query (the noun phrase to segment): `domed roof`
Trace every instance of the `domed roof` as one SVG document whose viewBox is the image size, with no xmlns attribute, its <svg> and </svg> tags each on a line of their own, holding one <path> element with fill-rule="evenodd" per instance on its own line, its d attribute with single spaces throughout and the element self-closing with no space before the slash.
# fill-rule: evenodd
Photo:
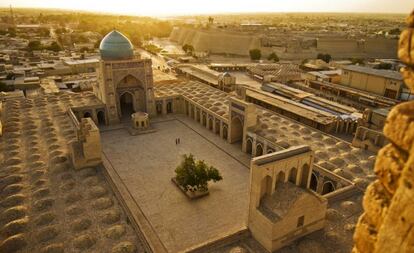
<svg viewBox="0 0 414 253">
<path fill-rule="evenodd" d="M 133 58 L 133 46 L 129 39 L 125 35 L 115 30 L 106 35 L 102 40 L 99 47 L 101 56 L 102 59 L 107 60 L 122 60 L 129 59 Z"/>
</svg>

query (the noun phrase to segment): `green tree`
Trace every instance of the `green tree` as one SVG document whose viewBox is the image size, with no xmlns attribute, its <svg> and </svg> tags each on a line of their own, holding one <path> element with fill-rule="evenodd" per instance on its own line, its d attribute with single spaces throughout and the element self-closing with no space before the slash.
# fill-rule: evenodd
<svg viewBox="0 0 414 253">
<path fill-rule="evenodd" d="M 9 36 L 12 37 L 16 37 L 16 29 L 13 27 L 9 27 L 8 30 Z"/>
<path fill-rule="evenodd" d="M 350 60 L 354 66 L 355 65 L 357 64 L 360 65 L 365 65 L 364 59 L 360 58 L 351 58 Z"/>
<path fill-rule="evenodd" d="M 395 28 L 390 30 L 389 30 L 388 34 L 393 35 L 400 35 L 401 31 L 399 28 Z"/>
<path fill-rule="evenodd" d="M 186 44 L 182 46 L 182 49 L 188 54 L 192 54 L 194 51 L 194 47 L 192 45 Z"/>
<path fill-rule="evenodd" d="M 330 62 L 332 58 L 330 54 L 326 54 L 320 53 L 317 55 L 317 59 L 320 59 L 326 62 L 327 63 L 329 63 Z"/>
<path fill-rule="evenodd" d="M 13 91 L 14 89 L 13 87 L 9 86 L 6 84 L 2 82 L 0 82 L 0 92 L 4 92 Z"/>
<path fill-rule="evenodd" d="M 279 58 L 275 52 L 273 52 L 266 58 L 270 61 L 277 62 L 279 62 Z"/>
<path fill-rule="evenodd" d="M 56 41 L 52 42 L 50 46 L 47 47 L 48 50 L 52 51 L 57 52 L 62 50 L 61 46 L 56 42 L 54 42 Z"/>
<path fill-rule="evenodd" d="M 197 190 L 204 191 L 208 190 L 208 182 L 212 180 L 215 182 L 219 181 L 223 179 L 219 171 L 215 168 L 213 166 L 209 166 L 202 160 L 195 161 L 194 156 L 191 154 L 187 155 L 184 155 L 181 164 L 175 169 L 177 183 L 188 191 L 193 189 Z"/>
<path fill-rule="evenodd" d="M 375 68 L 378 69 L 383 69 L 388 70 L 392 69 L 392 64 L 390 63 L 382 63 L 378 64 Z"/>
<path fill-rule="evenodd" d="M 249 51 L 249 53 L 251 60 L 260 60 L 261 58 L 261 50 L 259 49 L 253 49 Z"/>
<path fill-rule="evenodd" d="M 40 42 L 41 41 L 37 41 L 38 40 L 34 41 L 30 41 L 28 44 L 27 48 L 29 51 L 42 50 L 42 46 Z"/>
</svg>

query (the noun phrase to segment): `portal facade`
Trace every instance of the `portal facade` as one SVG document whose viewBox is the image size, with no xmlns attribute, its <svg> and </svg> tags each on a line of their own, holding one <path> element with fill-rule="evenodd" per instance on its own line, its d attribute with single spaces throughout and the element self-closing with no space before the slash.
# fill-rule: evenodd
<svg viewBox="0 0 414 253">
<path fill-rule="evenodd" d="M 118 123 L 123 119 L 130 119 L 131 115 L 136 112 L 145 112 L 151 115 L 155 115 L 155 106 L 153 88 L 153 84 L 152 63 L 150 59 L 141 59 L 133 54 L 133 47 L 130 41 L 122 34 L 117 31 L 113 31 L 104 37 L 100 45 L 101 61 L 100 59 L 98 74 L 99 80 L 97 84 L 93 86 L 95 95 L 105 104 L 107 113 L 108 123 L 111 124 Z"/>
</svg>

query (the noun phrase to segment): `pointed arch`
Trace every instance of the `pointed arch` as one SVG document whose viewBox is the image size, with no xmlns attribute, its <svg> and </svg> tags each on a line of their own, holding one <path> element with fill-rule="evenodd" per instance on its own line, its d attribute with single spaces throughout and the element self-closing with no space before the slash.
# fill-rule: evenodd
<svg viewBox="0 0 414 253">
<path fill-rule="evenodd" d="M 328 181 L 323 184 L 322 195 L 324 195 L 329 193 L 335 191 L 335 188 L 332 182 L 330 181 Z"/>
<path fill-rule="evenodd" d="M 230 132 L 231 142 L 233 143 L 242 140 L 243 136 L 243 124 L 240 118 L 238 117 L 233 117 L 231 121 L 231 134 Z"/>
<path fill-rule="evenodd" d="M 263 154 L 263 149 L 262 144 L 258 143 L 256 146 L 256 157 L 258 156 L 262 156 Z"/>
<path fill-rule="evenodd" d="M 310 187 L 308 187 L 312 190 L 316 192 L 317 190 L 318 183 L 318 179 L 316 175 L 313 173 L 311 174 Z"/>
<path fill-rule="evenodd" d="M 246 143 L 246 153 L 250 154 L 250 155 L 252 154 L 253 142 L 250 138 L 247 138 Z"/>
<path fill-rule="evenodd" d="M 289 180 L 288 178 L 289 182 L 290 182 L 294 184 L 296 184 L 297 176 L 297 168 L 293 167 L 289 172 Z"/>
<path fill-rule="evenodd" d="M 124 88 L 139 87 L 144 88 L 144 87 L 141 81 L 135 76 L 131 74 L 127 74 L 127 75 L 120 79 L 117 84 L 117 88 Z"/>
<path fill-rule="evenodd" d="M 301 179 L 300 186 L 304 188 L 307 188 L 308 186 L 308 182 L 309 178 L 310 168 L 308 164 L 307 163 L 302 166 L 301 177 Z"/>
<path fill-rule="evenodd" d="M 276 190 L 278 186 L 281 186 L 279 185 L 285 182 L 285 173 L 282 171 L 280 171 L 277 176 L 276 179 L 275 188 Z"/>
</svg>

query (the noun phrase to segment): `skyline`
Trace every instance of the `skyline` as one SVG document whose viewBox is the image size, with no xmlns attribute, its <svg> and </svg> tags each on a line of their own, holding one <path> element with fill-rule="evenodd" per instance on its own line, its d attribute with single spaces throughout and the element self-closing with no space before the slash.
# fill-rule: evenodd
<svg viewBox="0 0 414 253">
<path fill-rule="evenodd" d="M 95 0 L 85 1 L 81 0 L 63 1 L 39 0 L 34 2 L 29 0 L 0 0 L 0 7 L 8 7 L 11 5 L 15 8 L 48 8 L 111 13 L 116 14 L 138 15 L 161 16 L 204 14 L 245 13 L 296 12 L 359 13 L 397 13 L 406 14 L 407 10 L 411 9 L 413 4 L 409 4 L 407 0 L 397 0 L 393 1 L 385 0 L 350 0 L 346 2 L 340 2 L 325 0 L 314 0 L 310 5 L 308 0 L 291 0 L 287 2 L 282 2 L 278 0 L 255 0 L 254 5 L 249 1 L 238 1 L 236 6 L 233 1 L 223 2 L 218 0 L 202 1 L 180 0 L 173 1 L 157 0 L 153 0 L 142 4 L 142 2 L 131 2 L 127 0 L 119 0 L 115 2 L 107 0 Z"/>
</svg>

